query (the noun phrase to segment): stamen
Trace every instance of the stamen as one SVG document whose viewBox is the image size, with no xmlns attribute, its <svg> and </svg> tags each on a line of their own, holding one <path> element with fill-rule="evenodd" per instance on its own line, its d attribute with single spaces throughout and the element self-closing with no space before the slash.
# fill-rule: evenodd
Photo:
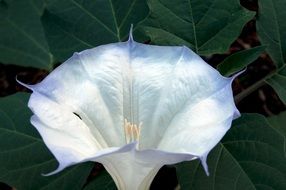
<svg viewBox="0 0 286 190">
<path fill-rule="evenodd" d="M 124 120 L 124 127 L 125 139 L 127 144 L 132 142 L 137 141 L 138 143 L 138 148 L 139 146 L 140 135 L 141 131 L 142 123 L 141 121 L 138 127 L 137 124 L 133 124 L 127 121 L 129 120 L 125 119 Z"/>
</svg>

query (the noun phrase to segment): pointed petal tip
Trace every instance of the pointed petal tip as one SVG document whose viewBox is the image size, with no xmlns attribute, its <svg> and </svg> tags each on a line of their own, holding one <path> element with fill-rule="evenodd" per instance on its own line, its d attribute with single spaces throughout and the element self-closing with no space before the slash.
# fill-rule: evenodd
<svg viewBox="0 0 286 190">
<path fill-rule="evenodd" d="M 246 68 L 244 68 L 244 69 L 236 73 L 232 76 L 230 77 L 231 81 L 231 82 L 237 77 L 243 73 L 248 69 Z"/>
<path fill-rule="evenodd" d="M 33 86 L 35 85 L 29 85 L 24 83 L 19 80 L 18 81 L 18 77 L 17 75 L 15 79 L 16 81 L 16 82 L 25 87 L 29 89 L 30 90 L 34 91 L 34 90 Z"/>
<path fill-rule="evenodd" d="M 133 35 L 133 24 L 131 24 L 129 34 L 128 42 L 132 42 L 130 43 L 134 42 Z"/>
<path fill-rule="evenodd" d="M 44 177 L 48 177 L 56 173 L 51 172 L 47 174 L 42 173 L 41 175 Z"/>
<path fill-rule="evenodd" d="M 208 169 L 207 160 L 207 153 L 206 156 L 202 156 L 200 159 L 202 165 L 204 169 L 207 176 L 211 175 L 210 174 Z"/>
<path fill-rule="evenodd" d="M 81 52 L 75 52 L 74 51 L 73 56 L 80 56 Z"/>
<path fill-rule="evenodd" d="M 41 173 L 43 174 L 40 175 L 47 177 L 58 173 L 62 171 L 65 167 L 61 166 L 59 166 L 56 170 L 46 174 Z"/>
<path fill-rule="evenodd" d="M 241 115 L 241 114 L 237 108 L 234 112 L 233 119 L 236 119 L 240 117 Z"/>
</svg>

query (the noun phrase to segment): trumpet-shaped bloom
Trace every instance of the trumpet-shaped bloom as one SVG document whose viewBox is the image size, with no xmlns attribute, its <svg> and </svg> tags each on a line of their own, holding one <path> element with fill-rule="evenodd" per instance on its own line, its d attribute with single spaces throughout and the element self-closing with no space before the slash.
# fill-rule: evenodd
<svg viewBox="0 0 286 190">
<path fill-rule="evenodd" d="M 187 47 L 171 46 L 156 46 L 137 43 L 130 37 L 129 41 L 104 45 L 75 54 L 51 73 L 38 85 L 25 85 L 33 91 L 28 104 L 34 114 L 30 121 L 40 133 L 45 143 L 59 162 L 59 168 L 50 174 L 58 172 L 71 165 L 87 161 L 96 161 L 102 163 L 111 175 L 118 188 L 127 190 L 142 189 L 148 189 L 152 180 L 159 169 L 166 164 L 172 164 L 187 160 L 200 159 L 207 173 L 206 158 L 211 149 L 218 143 L 230 127 L 233 119 L 240 115 L 234 104 L 231 84 L 234 77 L 226 78 L 221 75 Z"/>
</svg>

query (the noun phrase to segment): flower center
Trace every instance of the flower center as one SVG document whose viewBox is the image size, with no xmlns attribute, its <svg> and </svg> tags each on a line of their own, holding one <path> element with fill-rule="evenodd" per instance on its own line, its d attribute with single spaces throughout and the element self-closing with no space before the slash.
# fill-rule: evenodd
<svg viewBox="0 0 286 190">
<path fill-rule="evenodd" d="M 138 146 L 139 148 L 140 133 L 142 125 L 142 123 L 141 121 L 139 125 L 135 124 L 134 124 L 130 122 L 126 119 L 124 119 L 124 127 L 125 139 L 127 144 L 132 142 L 136 141 L 138 142 Z"/>
</svg>

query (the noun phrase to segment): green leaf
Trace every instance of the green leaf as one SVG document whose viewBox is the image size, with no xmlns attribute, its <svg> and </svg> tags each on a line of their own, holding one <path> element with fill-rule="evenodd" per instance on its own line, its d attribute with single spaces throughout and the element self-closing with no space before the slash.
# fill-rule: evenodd
<svg viewBox="0 0 286 190">
<path fill-rule="evenodd" d="M 78 0 L 68 0 L 64 1 L 48 0 L 48 11 L 43 15 L 42 22 L 44 26 L 49 45 L 55 56 L 61 61 L 63 61 L 72 55 L 73 52 L 80 51 L 103 44 L 125 40 L 128 38 L 129 30 L 133 23 L 135 31 L 137 23 L 146 17 L 148 13 L 148 10 L 146 2 L 141 0 L 110 0 L 100 1 L 88 0 L 84 1 Z"/>
<path fill-rule="evenodd" d="M 286 159 L 283 154 L 284 150 L 284 138 L 278 133 L 270 127 L 267 121 L 263 116 L 256 114 L 246 114 L 234 121 L 232 128 L 225 136 L 220 144 L 213 150 L 209 156 L 208 161 L 210 172 L 209 178 L 204 172 L 198 161 L 194 162 L 186 162 L 176 165 L 178 177 L 180 183 L 181 189 L 192 190 L 212 189 L 213 190 L 244 190 L 269 189 L 282 190 L 286 189 Z"/>
<path fill-rule="evenodd" d="M 272 127 L 278 131 L 284 138 L 284 144 L 285 142 L 284 148 L 284 152 L 286 157 L 286 125 L 285 127 L 286 119 L 286 111 L 285 111 L 283 112 L 278 115 L 272 116 L 268 118 L 268 120 Z"/>
<path fill-rule="evenodd" d="M 23 66 L 30 66 L 39 68 L 50 69 L 52 66 L 52 56 L 49 51 L 47 43 L 45 39 L 43 29 L 40 21 L 40 17 L 42 13 L 43 8 L 43 1 L 37 1 L 37 3 L 31 0 L 23 1 L 2 0 L 0 6 L 0 62 L 7 64 L 15 64 Z"/>
<path fill-rule="evenodd" d="M 258 18 L 256 23 L 258 35 L 262 44 L 267 46 L 266 50 L 274 61 L 278 68 L 282 67 L 285 62 L 286 56 L 286 42 L 285 44 L 286 36 L 286 27 L 285 18 L 286 14 L 285 10 L 286 8 L 286 4 L 285 0 L 265 0 L 261 1 L 258 1 L 259 5 Z"/>
<path fill-rule="evenodd" d="M 273 74 L 265 81 L 272 86 L 285 105 L 286 103 L 286 70 L 285 66 L 286 54 L 286 32 L 285 34 L 286 28 L 285 18 L 286 14 L 285 10 L 286 8 L 286 2 L 283 0 L 264 0 L 259 2 L 259 13 L 258 18 L 256 23 L 258 35 L 262 44 L 267 46 L 266 50 L 276 65 L 278 70 Z"/>
<path fill-rule="evenodd" d="M 223 75 L 225 76 L 229 76 L 241 70 L 254 61 L 258 58 L 261 54 L 265 50 L 266 46 L 259 46 L 253 48 L 240 51 L 233 54 L 229 56 L 225 59 L 219 64 L 217 66 L 218 71 Z"/>
<path fill-rule="evenodd" d="M 115 190 L 117 189 L 115 184 L 113 180 L 110 175 L 106 171 L 102 171 L 100 174 L 95 177 L 95 179 L 90 182 L 83 190 L 95 190 L 93 189 L 102 190 Z"/>
<path fill-rule="evenodd" d="M 265 80 L 269 85 L 273 87 L 273 88 L 276 92 L 284 104 L 286 104 L 286 67 L 284 66 L 279 69 L 273 74 Z"/>
<path fill-rule="evenodd" d="M 43 173 L 47 173 L 52 171 L 58 166 L 57 162 L 46 147 L 40 136 L 35 129 L 30 123 L 30 119 L 31 113 L 28 108 L 27 105 L 29 94 L 20 93 L 3 98 L 0 98 L 0 177 L 0 181 L 8 184 L 11 186 L 21 190 L 42 189 L 48 190 L 63 189 L 69 189 L 78 190 L 82 188 L 90 172 L 93 165 L 92 163 L 88 163 L 77 165 L 55 175 L 47 177 L 42 176 Z"/>
<path fill-rule="evenodd" d="M 152 43 L 167 45 L 185 45 L 193 49 L 197 54 L 206 55 L 216 53 L 223 53 L 227 51 L 231 43 L 237 38 L 246 22 L 253 18 L 254 12 L 248 11 L 241 7 L 238 0 L 206 0 L 202 1 L 196 0 L 181 0 L 177 1 L 163 0 L 149 0 L 148 4 L 150 11 L 149 17 L 142 23 L 142 29 L 146 35 L 150 37 Z"/>
</svg>

